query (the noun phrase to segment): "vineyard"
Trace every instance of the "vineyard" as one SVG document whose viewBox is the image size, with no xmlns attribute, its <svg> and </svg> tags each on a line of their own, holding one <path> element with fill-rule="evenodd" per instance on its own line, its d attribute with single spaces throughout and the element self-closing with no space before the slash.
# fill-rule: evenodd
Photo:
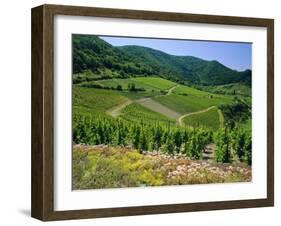
<svg viewBox="0 0 281 226">
<path fill-rule="evenodd" d="M 153 50 L 125 48 L 113 48 L 98 38 L 82 37 L 78 36 L 74 43 L 73 103 L 72 121 L 73 137 L 73 189 L 109 188 L 124 187 L 192 184 L 236 182 L 251 181 L 252 150 L 251 93 L 251 71 L 239 72 L 233 71 L 214 61 L 206 61 L 194 58 L 182 58 L 164 55 Z M 162 58 L 158 63 L 156 56 Z M 185 80 L 186 75 L 191 77 Z M 172 59 L 173 63 L 168 63 Z M 212 79 L 207 79 L 212 75 Z M 126 55 L 127 50 L 130 54 Z"/>
<path fill-rule="evenodd" d="M 98 145 L 102 144 L 132 148 L 141 151 L 157 151 L 173 155 L 180 153 L 191 159 L 202 159 L 203 153 L 206 146 L 211 143 L 216 144 L 215 159 L 218 162 L 223 162 L 242 161 L 250 164 L 251 148 L 251 131 L 244 129 L 243 122 L 249 118 L 249 107 L 241 101 L 237 102 L 232 97 L 214 94 L 181 85 L 175 86 L 175 83 L 159 78 L 159 83 L 157 83 L 157 78 L 134 78 L 144 84 L 150 84 L 160 90 L 166 90 L 166 95 L 164 94 L 154 97 L 154 101 L 158 101 L 159 104 L 163 104 L 163 100 L 170 98 L 168 104 L 163 105 L 175 110 L 182 116 L 182 124 L 164 113 L 156 112 L 142 105 L 142 96 L 138 98 L 130 98 L 128 94 L 133 92 L 127 91 L 108 90 L 93 88 L 87 88 L 74 85 L 74 92 L 73 141 L 77 144 Z M 120 111 L 117 118 L 112 118 L 109 113 L 116 106 L 122 106 L 123 103 L 124 108 L 116 109 Z M 239 109 L 240 116 L 236 113 L 232 116 L 233 112 L 237 112 Z M 124 104 L 127 100 L 131 100 L 128 104 Z M 151 90 L 144 93 L 151 93 Z M 165 89 L 170 87 L 170 91 Z M 218 105 L 220 109 L 219 108 L 212 105 Z M 222 143 L 227 146 L 222 147 Z M 233 103 L 229 106 L 227 103 Z M 230 129 L 228 124 L 232 125 Z M 223 114 L 225 118 L 224 122 Z"/>
<path fill-rule="evenodd" d="M 205 109 L 212 106 L 218 106 L 224 104 L 229 104 L 233 102 L 233 97 L 229 96 L 216 95 L 209 93 L 204 93 L 204 95 L 203 96 L 201 92 L 195 91 L 194 93 L 194 89 L 190 89 L 190 92 L 188 91 L 183 92 L 179 93 L 172 93 L 171 95 L 165 96 L 154 97 L 154 100 L 175 111 L 183 114 L 186 113 L 193 112 Z M 173 92 L 177 92 L 178 88 L 176 88 Z"/>
<path fill-rule="evenodd" d="M 99 114 L 103 114 L 106 110 L 111 108 L 128 100 L 126 97 L 121 95 L 114 91 L 108 90 L 85 88 L 79 87 L 74 85 L 73 88 L 73 109 L 76 114 L 76 112 L 82 114 L 83 114 L 87 113 L 91 115 L 96 114 L 101 115 Z"/>
<path fill-rule="evenodd" d="M 206 128 L 183 127 L 172 126 L 170 122 L 162 123 L 156 122 L 147 124 L 142 121 L 131 123 L 121 119 L 116 120 L 108 118 L 75 115 L 73 121 L 73 141 L 77 144 L 100 145 L 100 144 L 125 147 L 136 149 L 141 152 L 146 151 L 154 151 L 166 153 L 172 155 L 180 153 L 191 159 L 202 159 L 204 150 L 207 145 L 211 143 L 215 143 L 217 147 L 215 154 L 215 158 L 217 162 L 229 163 L 237 160 L 251 164 L 251 134 L 238 128 L 233 128 L 231 131 L 227 128 L 220 129 L 215 132 Z"/>
<path fill-rule="evenodd" d="M 187 128 L 172 126 L 172 122 L 152 123 L 145 123 L 141 120 L 137 123 L 132 123 L 121 118 L 117 120 L 108 118 L 76 115 L 73 120 L 73 142 L 77 144 L 83 144 L 80 148 L 74 149 L 73 156 L 73 185 L 74 189 L 104 188 L 166 185 L 231 182 L 247 181 L 251 181 L 251 134 L 238 128 L 230 130 L 223 128 L 216 131 L 200 128 L 185 127 Z M 216 146 L 213 163 L 204 160 L 204 155 L 207 145 L 214 142 Z"/>
<path fill-rule="evenodd" d="M 138 122 L 136 123 L 149 124 L 154 124 L 156 121 L 160 124 L 165 124 L 170 123 L 168 124 L 173 125 L 177 122 L 174 120 L 159 113 L 153 111 L 137 103 L 134 103 L 129 105 L 121 111 L 121 113 L 120 118 L 121 118 L 126 121 L 133 123 Z"/>
<path fill-rule="evenodd" d="M 105 87 L 112 87 L 117 88 L 117 86 L 119 86 L 124 90 L 128 90 L 129 85 L 131 84 L 135 84 L 136 88 L 141 88 L 146 91 L 155 91 L 166 90 L 174 86 L 176 84 L 175 83 L 168 80 L 163 79 L 155 77 L 141 77 L 137 78 L 122 79 L 118 79 L 100 80 L 95 82 L 101 84 Z"/>
<path fill-rule="evenodd" d="M 204 127 L 216 130 L 223 126 L 223 117 L 221 120 L 219 111 L 216 107 L 212 107 L 208 109 L 206 110 L 208 111 L 204 111 L 197 114 L 193 114 L 191 113 L 184 117 L 183 119 L 183 123 L 190 126 L 195 127 Z"/>
</svg>

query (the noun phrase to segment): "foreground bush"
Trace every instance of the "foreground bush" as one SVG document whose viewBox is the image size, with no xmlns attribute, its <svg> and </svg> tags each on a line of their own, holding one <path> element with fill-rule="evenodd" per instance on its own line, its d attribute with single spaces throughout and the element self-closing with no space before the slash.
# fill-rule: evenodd
<svg viewBox="0 0 281 226">
<path fill-rule="evenodd" d="M 204 161 L 195 161 L 187 159 L 185 156 L 181 155 L 172 156 L 155 152 L 146 152 L 141 155 L 138 151 L 126 148 L 102 146 L 86 146 L 78 145 L 74 146 L 73 155 L 73 189 L 116 188 L 128 187 L 151 186 L 171 185 L 192 184 L 220 183 L 229 182 L 234 182 L 251 181 L 251 169 L 245 165 L 237 165 L 215 164 Z"/>
<path fill-rule="evenodd" d="M 226 129 L 228 128 L 221 128 L 217 133 L 215 137 L 216 148 L 215 155 L 215 159 L 217 162 L 228 163 L 232 161 L 231 150 L 231 142 L 228 130 Z"/>
</svg>

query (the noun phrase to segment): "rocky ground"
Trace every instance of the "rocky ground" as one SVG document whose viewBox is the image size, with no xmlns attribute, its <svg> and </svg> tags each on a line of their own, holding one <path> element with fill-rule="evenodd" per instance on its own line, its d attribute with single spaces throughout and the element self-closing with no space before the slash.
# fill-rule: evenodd
<svg viewBox="0 0 281 226">
<path fill-rule="evenodd" d="M 211 158 L 213 154 L 208 148 L 206 155 L 202 160 L 191 160 L 181 154 L 169 155 L 154 151 L 140 153 L 136 150 L 118 147 L 111 147 L 103 145 L 95 146 L 74 145 L 74 183 L 78 189 L 89 188 L 118 187 L 147 186 L 172 185 L 195 184 L 220 183 L 243 182 L 250 182 L 252 178 L 252 174 L 251 167 L 243 163 L 235 163 L 229 164 L 215 163 Z M 107 178 L 105 182 L 103 178 Z M 96 186 L 97 182 L 100 185 Z"/>
<path fill-rule="evenodd" d="M 210 147 L 206 149 L 203 155 L 203 160 L 191 160 L 182 154 L 178 154 L 173 156 L 165 154 L 154 152 L 148 152 L 142 153 L 147 157 L 154 161 L 160 162 L 163 164 L 159 167 L 168 173 L 168 179 L 177 181 L 188 179 L 189 183 L 194 183 L 225 182 L 238 182 L 240 181 L 247 182 L 251 181 L 252 173 L 250 167 L 243 163 L 236 163 L 232 164 L 226 163 L 215 163 L 212 158 L 213 158 L 213 152 L 211 152 Z"/>
</svg>

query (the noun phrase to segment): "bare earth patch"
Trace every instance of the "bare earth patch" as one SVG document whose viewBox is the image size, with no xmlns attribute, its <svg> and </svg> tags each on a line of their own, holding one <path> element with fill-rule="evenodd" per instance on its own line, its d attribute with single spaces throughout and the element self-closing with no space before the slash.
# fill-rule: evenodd
<svg viewBox="0 0 281 226">
<path fill-rule="evenodd" d="M 166 116 L 173 119 L 176 119 L 180 117 L 180 115 L 179 113 L 174 111 L 159 103 L 155 101 L 150 98 L 145 98 L 137 101 L 137 103 L 138 103 L 151 110 L 157 112 Z"/>
</svg>

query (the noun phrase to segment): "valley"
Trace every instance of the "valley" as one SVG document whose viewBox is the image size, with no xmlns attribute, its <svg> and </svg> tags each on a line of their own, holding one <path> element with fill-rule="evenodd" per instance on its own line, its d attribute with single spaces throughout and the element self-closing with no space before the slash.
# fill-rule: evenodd
<svg viewBox="0 0 281 226">
<path fill-rule="evenodd" d="M 78 189 L 128 187 L 135 186 L 150 186 L 207 183 L 246 182 L 251 180 L 252 149 L 251 128 L 251 71 L 247 70 L 238 72 L 227 67 L 216 61 L 209 61 L 190 56 L 173 56 L 160 51 L 140 46 L 128 46 L 116 47 L 112 46 L 97 36 L 79 35 L 74 35 L 73 42 L 73 84 L 72 88 L 73 98 L 73 165 L 74 169 L 73 186 Z M 196 178 L 199 174 L 201 179 Z"/>
</svg>

